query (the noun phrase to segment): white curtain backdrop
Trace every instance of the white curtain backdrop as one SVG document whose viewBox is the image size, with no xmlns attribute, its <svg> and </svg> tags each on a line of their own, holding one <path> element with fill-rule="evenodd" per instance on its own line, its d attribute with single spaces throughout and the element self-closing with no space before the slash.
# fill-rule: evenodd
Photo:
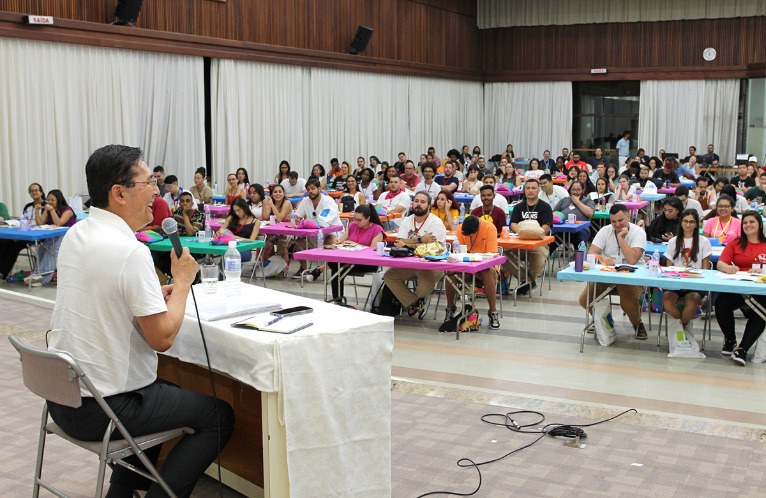
<svg viewBox="0 0 766 498">
<path fill-rule="evenodd" d="M 471 150 L 475 144 L 483 144 L 484 99 L 482 83 L 457 81 L 432 78 L 412 77 L 410 81 L 409 90 L 410 143 L 408 156 L 417 163 L 420 153 L 425 153 L 429 146 L 433 146 L 438 157 L 444 161 L 449 150 L 455 148 L 460 152 L 462 145 L 468 145 Z"/>
<path fill-rule="evenodd" d="M 241 167 L 247 170 L 251 183 L 264 183 L 267 179 L 271 181 L 277 173 L 279 162 L 285 160 L 304 177 L 308 170 L 306 151 L 308 114 L 306 81 L 310 70 L 302 67 L 219 59 L 213 59 L 211 63 L 212 139 L 212 178 L 218 185 L 219 194 L 226 188 L 226 176 Z"/>
<path fill-rule="evenodd" d="M 28 201 L 27 187 L 32 182 L 41 183 L 45 190 L 59 189 L 67 196 L 88 193 L 84 171 L 87 158 L 94 149 L 113 142 L 140 147 L 145 150 L 145 160 L 150 167 L 162 164 L 168 174 L 177 174 L 182 185 L 192 185 L 194 168 L 205 164 L 203 76 L 202 58 L 6 38 L 0 38 L 0 57 L 4 68 L 0 76 L 0 198 L 15 216 Z"/>
<path fill-rule="evenodd" d="M 490 155 L 503 152 L 509 143 L 513 145 L 516 157 L 533 158 L 541 158 L 545 149 L 551 150 L 552 158 L 564 147 L 571 147 L 572 133 L 572 82 L 533 82 L 531 83 L 488 83 L 484 85 L 484 141 L 486 145 L 486 152 Z"/>
<path fill-rule="evenodd" d="M 415 151 L 410 146 L 409 102 L 408 95 L 409 85 L 408 78 L 401 76 L 312 68 L 310 79 L 310 121 L 309 164 L 319 163 L 328 166 L 330 158 L 337 157 L 341 162 L 347 160 L 354 169 L 358 155 L 368 159 L 371 154 L 392 163 L 398 152 L 405 152 L 410 158 Z"/>
<path fill-rule="evenodd" d="M 766 15 L 766 0 L 565 0 L 477 0 L 477 24 L 480 29 L 517 26 L 585 24 L 596 23 L 642 22 L 693 19 L 705 19 L 762 16 Z"/>
<path fill-rule="evenodd" d="M 670 153 L 678 153 L 681 158 L 688 154 L 688 147 L 694 144 L 699 154 L 704 154 L 709 143 L 713 144 L 723 164 L 733 164 L 735 155 L 739 91 L 739 80 L 711 80 L 655 81 L 641 81 L 641 96 L 640 100 L 638 146 L 643 148 L 651 155 L 656 155 L 661 148 Z"/>
</svg>

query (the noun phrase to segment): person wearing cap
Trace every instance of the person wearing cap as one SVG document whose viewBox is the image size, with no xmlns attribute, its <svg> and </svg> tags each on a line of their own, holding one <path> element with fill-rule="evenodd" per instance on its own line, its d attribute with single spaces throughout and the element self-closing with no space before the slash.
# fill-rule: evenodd
<svg viewBox="0 0 766 498">
<path fill-rule="evenodd" d="M 676 187 L 680 186 L 680 180 L 678 175 L 675 171 L 675 165 L 673 161 L 669 159 L 666 159 L 663 164 L 663 169 L 655 171 L 653 178 L 661 180 L 663 184 L 669 181 L 671 187 Z"/>
<path fill-rule="evenodd" d="M 458 228 L 457 233 L 458 243 L 462 246 L 466 246 L 468 253 L 498 253 L 497 235 L 495 227 L 491 222 L 479 219 L 476 215 L 469 215 Z M 495 266 L 476 273 L 477 287 L 482 286 L 489 307 L 490 329 L 496 329 L 500 328 L 499 315 L 496 308 L 497 293 L 496 289 L 498 270 Z M 445 314 L 445 322 L 451 320 L 456 314 L 455 300 L 456 292 L 453 284 L 457 284 L 457 278 L 453 275 L 448 276 L 451 282 L 446 285 L 447 306 Z"/>
</svg>

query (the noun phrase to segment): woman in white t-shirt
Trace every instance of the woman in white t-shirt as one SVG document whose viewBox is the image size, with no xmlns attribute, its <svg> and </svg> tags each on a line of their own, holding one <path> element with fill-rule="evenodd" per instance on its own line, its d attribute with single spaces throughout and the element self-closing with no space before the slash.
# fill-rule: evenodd
<svg viewBox="0 0 766 498">
<path fill-rule="evenodd" d="M 670 239 L 665 254 L 666 266 L 677 266 L 698 269 L 709 269 L 709 261 L 712 254 L 712 245 L 706 237 L 700 236 L 698 228 L 699 224 L 699 216 L 695 209 L 686 209 L 681 214 L 681 222 L 679 223 L 676 236 Z M 671 316 L 681 321 L 684 328 L 689 323 L 696 313 L 697 308 L 701 300 L 700 292 L 684 290 L 668 290 L 663 292 L 663 305 L 666 312 Z M 679 310 L 676 305 L 682 297 L 684 305 L 683 311 Z"/>
<path fill-rule="evenodd" d="M 636 187 L 630 184 L 630 176 L 626 174 L 621 174 L 619 180 L 615 187 L 615 193 L 614 191 L 613 201 L 632 201 L 633 194 L 636 194 Z"/>
</svg>

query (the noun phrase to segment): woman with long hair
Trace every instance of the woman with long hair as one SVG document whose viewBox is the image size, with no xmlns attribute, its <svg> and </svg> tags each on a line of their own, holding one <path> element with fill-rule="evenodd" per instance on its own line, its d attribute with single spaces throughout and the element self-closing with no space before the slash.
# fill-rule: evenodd
<svg viewBox="0 0 766 498">
<path fill-rule="evenodd" d="M 246 200 L 237 197 L 232 203 L 226 219 L 222 225 L 222 228 L 229 229 L 237 239 L 251 240 L 255 240 L 258 235 L 260 227 L 260 220 L 257 219 L 248 206 Z M 242 262 L 247 262 L 251 260 L 252 256 L 252 251 L 240 251 L 242 258 Z"/>
<path fill-rule="evenodd" d="M 241 167 L 236 170 L 236 175 L 239 187 L 247 190 L 250 182 L 247 170 L 243 167 Z"/>
<path fill-rule="evenodd" d="M 374 170 L 368 167 L 363 169 L 358 180 L 358 187 L 365 197 L 367 202 L 372 202 L 378 187 L 373 180 L 374 180 Z"/>
<path fill-rule="evenodd" d="M 712 255 L 712 245 L 708 239 L 700 236 L 698 228 L 699 222 L 699 215 L 695 209 L 687 209 L 682 212 L 675 236 L 669 240 L 665 255 L 666 266 L 674 266 L 698 269 L 708 269 L 710 256 Z M 663 290 L 663 307 L 668 314 L 681 322 L 684 327 L 691 321 L 695 314 L 701 300 L 701 295 L 698 291 L 678 290 Z M 679 310 L 676 305 L 682 297 L 684 305 L 683 311 Z"/>
<path fill-rule="evenodd" d="M 37 225 L 54 225 L 58 227 L 72 227 L 76 222 L 76 215 L 65 199 L 64 195 L 60 190 L 54 189 L 48 193 L 45 204 L 35 211 Z M 41 247 L 38 251 L 39 269 L 43 276 L 31 276 L 24 278 L 24 283 L 31 283 L 35 285 L 41 283 L 46 284 L 51 281 L 56 265 L 56 255 L 64 237 L 62 236 L 44 240 Z"/>
<path fill-rule="evenodd" d="M 326 189 L 327 183 L 328 178 L 324 167 L 320 164 L 315 164 L 312 168 L 311 176 L 315 176 L 320 180 L 321 189 Z"/>
<path fill-rule="evenodd" d="M 231 205 L 235 199 L 239 198 L 246 199 L 247 194 L 244 188 L 240 187 L 237 182 L 237 177 L 234 173 L 228 174 L 228 186 L 225 193 L 226 197 L 226 204 Z"/>
<path fill-rule="evenodd" d="M 285 160 L 282 160 L 279 165 L 278 173 L 275 177 L 275 184 L 281 184 L 282 181 L 288 179 L 290 171 L 291 171 L 289 162 Z"/>
<path fill-rule="evenodd" d="M 516 185 L 516 177 L 517 175 L 515 167 L 512 162 L 508 161 L 503 158 L 500 162 L 500 168 L 502 171 L 499 180 L 500 183 L 505 184 L 507 183 L 512 185 Z M 470 172 L 470 166 L 469 169 Z"/>
<path fill-rule="evenodd" d="M 516 181 L 516 185 L 519 186 L 528 179 L 538 179 L 546 172 L 541 169 L 539 160 L 536 158 L 532 158 L 529 164 L 529 168 L 522 177 L 521 175 L 518 175 Z"/>
<path fill-rule="evenodd" d="M 260 184 L 257 183 L 249 185 L 247 204 L 257 219 L 263 219 L 263 204 L 265 197 L 265 192 L 263 187 Z"/>
<path fill-rule="evenodd" d="M 597 179 L 595 186 L 596 190 L 589 195 L 596 205 L 606 206 L 611 204 L 611 199 L 613 195 L 609 190 L 608 183 L 606 177 L 601 177 Z"/>
<path fill-rule="evenodd" d="M 587 172 L 583 170 L 578 173 L 578 180 L 583 184 L 584 188 L 583 195 L 588 196 L 596 190 L 595 186 L 592 182 L 590 176 Z"/>
<path fill-rule="evenodd" d="M 339 198 L 340 210 L 342 212 L 352 212 L 360 205 L 366 204 L 366 196 L 359 188 L 359 183 L 354 175 L 352 175 L 347 178 L 344 190 L 344 194 Z M 348 205 L 349 209 L 345 209 Z"/>
<path fill-rule="evenodd" d="M 383 241 L 385 235 L 382 223 L 374 206 L 364 204 L 357 207 L 354 212 L 354 219 L 340 239 L 338 244 L 352 243 L 369 247 L 376 247 L 378 243 Z M 335 278 L 331 280 L 333 298 L 336 302 L 344 300 L 344 280 Z M 347 275 L 353 276 L 377 271 L 377 267 L 364 265 L 352 265 L 353 267 Z M 341 264 L 337 263 L 328 263 L 333 275 L 339 271 Z M 321 273 L 321 269 L 314 269 L 311 275 L 315 280 Z"/>
<path fill-rule="evenodd" d="M 335 177 L 332 183 L 332 189 L 337 190 L 344 190 L 347 179 L 350 177 L 350 173 L 351 169 L 350 164 L 346 161 L 341 162 L 341 175 Z"/>
<path fill-rule="evenodd" d="M 270 216 L 274 214 L 276 223 L 288 222 L 292 211 L 292 204 L 286 197 L 283 187 L 280 185 L 273 185 L 270 190 L 270 197 L 265 198 L 263 204 L 263 212 L 262 216 L 264 220 L 270 220 Z M 264 249 L 264 261 L 274 254 L 278 255 L 283 258 L 289 267 L 289 261 L 288 248 L 291 240 L 289 237 L 274 235 L 266 238 L 266 245 Z M 286 266 L 285 273 L 286 275 L 288 270 Z"/>
<path fill-rule="evenodd" d="M 567 172 L 566 163 L 566 159 L 562 156 L 558 156 L 556 159 L 555 165 L 551 173 L 553 175 L 566 174 Z"/>
<path fill-rule="evenodd" d="M 725 245 L 739 236 L 741 231 L 741 220 L 736 217 L 735 202 L 730 196 L 724 194 L 717 200 L 715 212 L 716 216 L 712 217 L 706 221 L 703 227 L 703 235 L 706 237 L 718 238 L 721 244 Z"/>
<path fill-rule="evenodd" d="M 619 181 L 619 168 L 615 165 L 611 164 L 606 167 L 606 176 L 608 187 L 612 192 L 615 192 L 617 185 Z"/>
<path fill-rule="evenodd" d="M 663 205 L 663 212 L 656 216 L 649 225 L 646 230 L 648 240 L 654 243 L 664 243 L 669 241 L 678 231 L 680 219 L 679 216 L 684 209 L 682 202 L 676 197 L 671 197 L 664 200 Z"/>
<path fill-rule="evenodd" d="M 576 181 L 578 181 L 579 177 L 580 169 L 576 166 L 571 166 L 567 171 L 567 177 L 564 185 L 568 188 Z"/>
<path fill-rule="evenodd" d="M 195 200 L 205 204 L 212 204 L 213 190 L 205 183 L 206 175 L 206 170 L 204 167 L 200 167 L 195 171 L 194 178 L 194 185 L 188 189 Z"/>
<path fill-rule="evenodd" d="M 478 166 L 472 165 L 468 168 L 466 178 L 461 187 L 461 191 L 467 193 L 474 195 L 479 195 L 479 189 L 484 185 L 479 178 L 479 174 L 480 172 Z"/>
<path fill-rule="evenodd" d="M 745 271 L 758 274 L 762 273 L 761 265 L 766 264 L 766 237 L 763 232 L 763 222 L 759 212 L 752 210 L 743 212 L 739 238 L 733 240 L 725 247 L 717 265 L 718 270 L 730 274 L 740 271 Z M 740 294 L 726 293 L 720 293 L 717 298 L 715 304 L 716 318 L 724 337 L 724 344 L 721 351 L 723 355 L 731 355 L 732 360 L 743 366 L 746 364 L 747 352 L 758 339 L 763 332 L 766 323 L 760 315 L 749 309 L 745 312 L 747 320 L 742 338 L 737 348 L 735 330 L 734 311 L 746 305 L 744 296 Z M 762 307 L 766 307 L 766 296 L 753 295 L 752 298 Z M 752 268 L 755 263 L 759 268 Z"/>
<path fill-rule="evenodd" d="M 447 231 L 453 230 L 452 229 L 453 222 L 459 222 L 459 205 L 450 191 L 443 190 L 435 198 L 431 209 L 431 213 L 437 216 L 443 223 Z"/>
</svg>

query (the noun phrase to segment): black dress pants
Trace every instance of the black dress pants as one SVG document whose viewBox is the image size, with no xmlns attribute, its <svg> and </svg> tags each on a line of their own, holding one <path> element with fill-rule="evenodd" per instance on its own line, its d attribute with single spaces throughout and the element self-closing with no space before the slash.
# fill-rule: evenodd
<svg viewBox="0 0 766 498">
<path fill-rule="evenodd" d="M 148 386 L 134 391 L 119 394 L 104 398 L 133 437 L 183 427 L 189 427 L 195 430 L 195 434 L 186 434 L 169 454 L 159 473 L 178 497 L 186 497 L 190 495 L 198 479 L 216 458 L 218 445 L 223 449 L 234 429 L 234 414 L 230 404 L 205 395 L 182 389 L 171 383 L 159 379 Z M 109 419 L 93 398 L 83 398 L 83 405 L 76 409 L 48 402 L 49 412 L 54 421 L 68 434 L 78 439 L 92 441 L 101 441 L 109 423 Z M 115 466 L 110 481 L 113 485 L 140 490 L 149 489 L 145 497 L 166 496 L 160 486 L 121 466 Z M 147 456 L 154 464 L 159 456 L 161 444 L 145 452 Z M 139 468 L 144 468 L 136 456 L 125 459 Z M 122 439 L 120 433 L 115 430 L 112 439 Z M 220 422 L 220 440 L 218 426 Z"/>
<path fill-rule="evenodd" d="M 4 239 L 0 241 L 0 274 L 2 274 L 6 280 L 11 276 L 10 274 L 12 271 L 20 251 L 27 247 L 27 242 L 15 240 Z"/>
</svg>

